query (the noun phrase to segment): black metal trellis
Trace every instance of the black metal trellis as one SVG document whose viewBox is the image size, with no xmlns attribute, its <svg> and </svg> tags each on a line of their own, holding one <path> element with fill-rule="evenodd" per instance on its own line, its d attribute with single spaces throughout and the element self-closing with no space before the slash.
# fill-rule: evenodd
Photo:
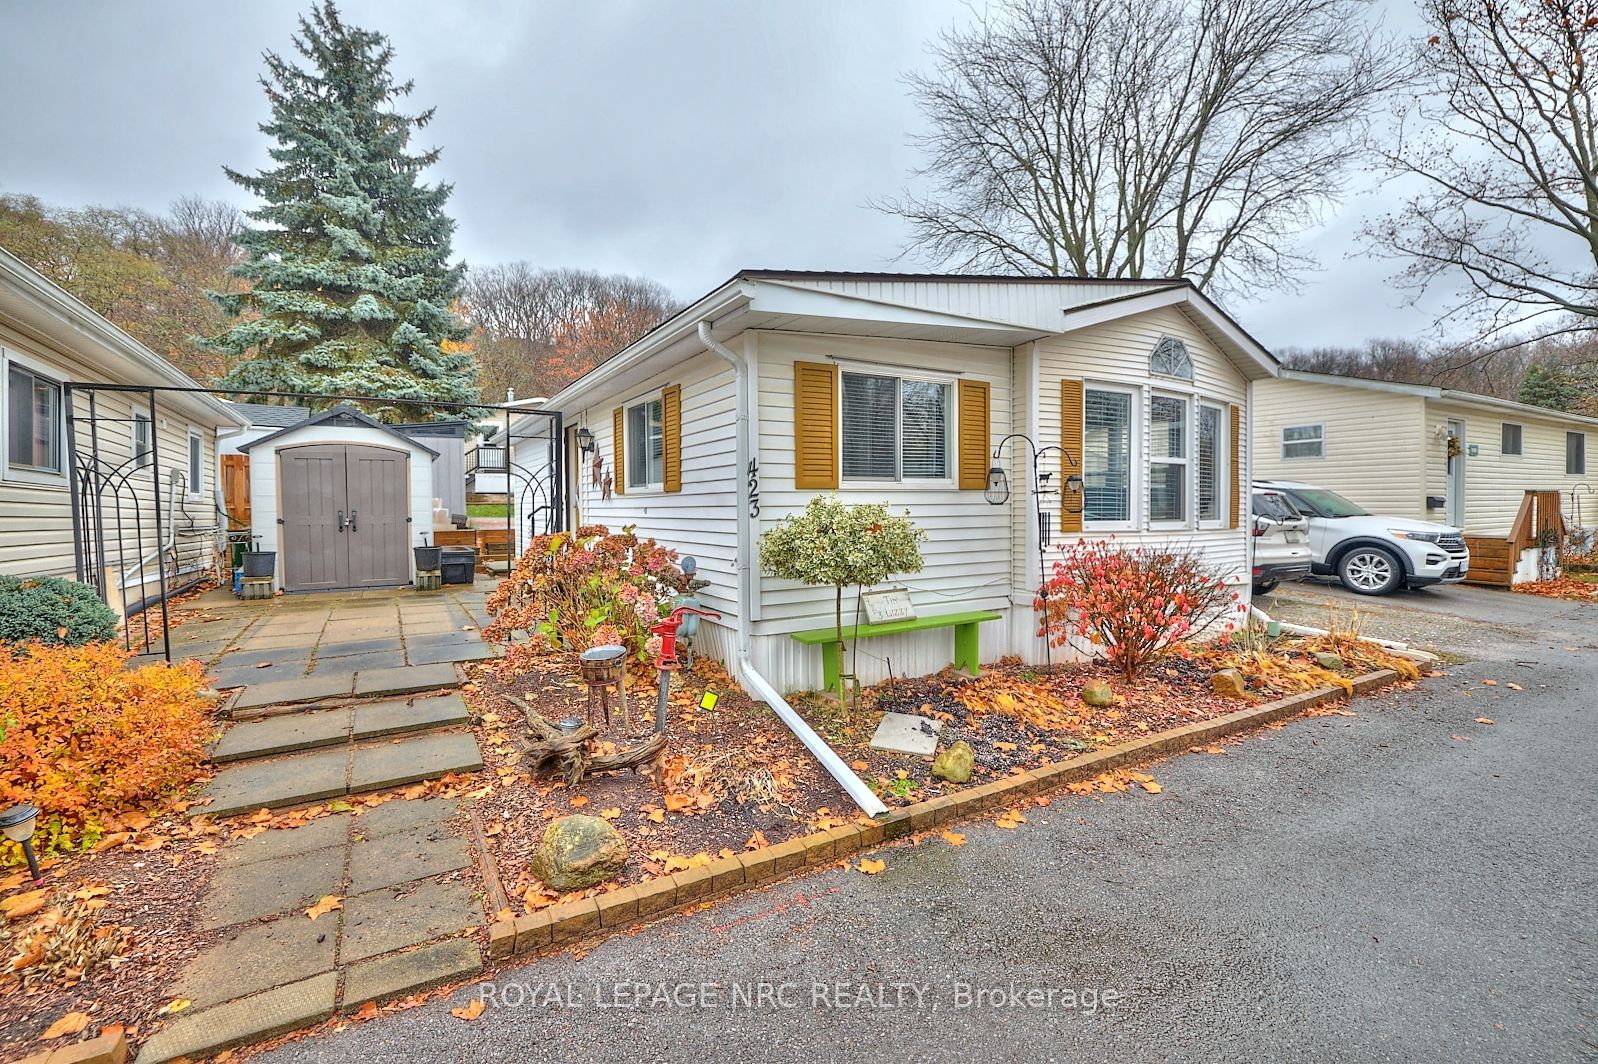
<svg viewBox="0 0 1598 1064">
<path fill-rule="evenodd" d="M 506 562 L 517 555 L 518 513 L 530 514 L 529 528 L 536 534 L 540 515 L 546 532 L 559 530 L 565 514 L 565 462 L 561 448 L 553 443 L 563 437 L 563 418 L 558 411 L 491 404 L 267 391 L 244 392 L 191 386 L 132 385 L 101 382 L 69 382 L 61 385 L 76 579 L 95 588 L 103 602 L 121 606 L 125 619 L 121 633 L 126 648 L 171 660 L 169 598 L 183 589 L 172 584 L 173 579 L 196 571 L 182 564 L 180 537 L 211 536 L 217 545 L 235 522 L 216 499 L 205 501 L 208 523 L 198 523 L 191 512 L 185 469 L 163 470 L 161 463 L 159 394 L 207 395 L 241 400 L 284 399 L 299 403 L 395 404 L 432 411 L 456 411 L 473 417 L 491 411 L 506 413 Z M 552 448 L 544 475 L 519 468 L 512 479 L 511 446 L 517 438 L 537 438 L 513 433 L 514 418 L 527 415 L 550 420 Z M 126 426 L 127 451 L 104 439 L 107 425 Z M 127 411 L 108 409 L 102 395 L 128 396 Z M 141 439 L 133 429 L 141 416 L 148 418 L 148 439 Z M 213 470 L 213 493 L 220 493 L 219 470 Z M 206 570 L 211 568 L 210 550 L 201 548 Z M 146 548 L 146 534 L 154 533 L 154 548 Z M 519 483 L 523 510 L 515 506 Z M 149 471 L 148 495 L 141 479 Z"/>
</svg>

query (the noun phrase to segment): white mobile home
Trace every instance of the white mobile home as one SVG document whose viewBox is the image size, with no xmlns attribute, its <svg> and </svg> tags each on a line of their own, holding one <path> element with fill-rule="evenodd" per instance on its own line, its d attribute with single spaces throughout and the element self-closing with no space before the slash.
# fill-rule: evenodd
<svg viewBox="0 0 1598 1064">
<path fill-rule="evenodd" d="M 1195 545 L 1247 593 L 1248 539 L 1240 518 L 1248 472 L 1247 424 L 1252 383 L 1276 372 L 1274 359 L 1187 282 L 744 271 L 547 401 L 564 418 L 565 440 L 549 440 L 548 419 L 523 418 L 514 428 L 517 466 L 548 470 L 553 447 L 565 447 L 564 524 L 628 525 L 696 559 L 710 585 L 700 596 L 723 620 L 710 628 L 709 651 L 742 675 L 753 669 L 781 691 L 821 686 L 821 652 L 791 637 L 832 623 L 831 592 L 761 576 L 759 535 L 821 491 L 902 508 L 928 533 L 924 571 L 893 581 L 908 589 L 918 617 L 987 610 L 997 617 L 980 625 L 980 659 L 1016 654 L 1042 661 L 1033 604 L 1041 556 L 1082 535 Z M 874 638 L 860 643 L 859 679 L 932 672 L 951 663 L 950 632 L 935 630 Z M 1065 450 L 1044 453 L 1045 496 L 1032 495 L 1032 455 L 1026 441 Z M 984 492 L 993 466 L 1002 468 L 1014 492 L 1003 505 L 991 505 Z"/>
<path fill-rule="evenodd" d="M 1566 521 L 1594 522 L 1593 482 L 1588 473 L 1589 440 L 1598 440 L 1598 419 L 1455 390 L 1283 369 L 1279 377 L 1257 388 L 1254 427 L 1256 477 L 1309 482 L 1336 491 L 1372 512 L 1440 522 L 1464 529 L 1472 541 L 1472 573 L 1490 583 L 1508 583 L 1514 566 L 1492 564 L 1515 532 L 1530 493 L 1557 493 L 1564 501 Z"/>
<path fill-rule="evenodd" d="M 162 570 L 171 589 L 212 568 L 220 522 L 217 503 L 217 439 L 243 427 L 246 420 L 207 394 L 179 370 L 9 253 L 0 249 L 0 387 L 4 392 L 3 466 L 0 470 L 0 572 L 21 576 L 66 576 L 95 583 L 111 606 L 129 612 L 159 593 Z M 152 416 L 149 392 L 118 390 L 116 386 L 158 387 Z M 71 491 L 75 456 L 79 492 Z"/>
</svg>

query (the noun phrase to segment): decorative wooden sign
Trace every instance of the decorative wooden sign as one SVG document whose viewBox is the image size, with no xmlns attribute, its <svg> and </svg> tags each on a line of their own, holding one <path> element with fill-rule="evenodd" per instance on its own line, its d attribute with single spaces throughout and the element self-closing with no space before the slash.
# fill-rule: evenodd
<svg viewBox="0 0 1598 1064">
<path fill-rule="evenodd" d="M 908 589 L 901 587 L 867 592 L 862 597 L 868 623 L 875 624 L 888 622 L 915 619 L 915 613 Z"/>
</svg>

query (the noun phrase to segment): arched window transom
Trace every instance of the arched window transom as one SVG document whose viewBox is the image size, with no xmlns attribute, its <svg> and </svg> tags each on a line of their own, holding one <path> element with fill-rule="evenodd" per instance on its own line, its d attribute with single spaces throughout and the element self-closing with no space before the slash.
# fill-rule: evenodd
<svg viewBox="0 0 1598 1064">
<path fill-rule="evenodd" d="M 1187 380 L 1192 380 L 1194 375 L 1193 366 L 1184 343 L 1177 338 L 1165 337 L 1158 342 L 1150 357 L 1150 371 L 1155 374 Z"/>
</svg>

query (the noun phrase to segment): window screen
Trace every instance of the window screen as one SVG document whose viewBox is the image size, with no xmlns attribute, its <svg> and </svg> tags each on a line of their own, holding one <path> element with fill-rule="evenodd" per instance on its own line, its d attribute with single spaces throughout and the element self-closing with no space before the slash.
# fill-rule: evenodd
<svg viewBox="0 0 1598 1064">
<path fill-rule="evenodd" d="M 1222 411 L 1216 407 L 1201 404 L 1198 409 L 1197 492 L 1198 516 L 1201 521 L 1220 521 L 1223 497 L 1222 456 Z"/>
<path fill-rule="evenodd" d="M 905 380 L 900 382 L 903 444 L 902 451 L 902 477 L 907 478 L 944 478 L 948 476 L 948 427 L 949 385 L 925 381 Z"/>
<path fill-rule="evenodd" d="M 1132 396 L 1127 393 L 1086 389 L 1084 395 L 1083 470 L 1084 484 L 1084 504 L 1083 517 L 1085 521 L 1123 522 L 1130 520 Z"/>
<path fill-rule="evenodd" d="M 842 379 L 842 474 L 844 478 L 894 480 L 898 478 L 898 378 L 844 372 Z"/>
<path fill-rule="evenodd" d="M 1187 513 L 1188 427 L 1188 402 L 1184 399 L 1167 396 L 1152 396 L 1150 403 L 1150 521 L 1186 521 Z"/>
<path fill-rule="evenodd" d="M 193 494 L 201 494 L 204 488 L 203 469 L 203 445 L 201 437 L 191 433 L 188 438 L 188 493 Z"/>
<path fill-rule="evenodd" d="M 628 467 L 628 486 L 644 487 L 661 484 L 663 480 L 663 433 L 661 400 L 655 399 L 628 407 L 627 416 L 625 450 Z"/>
<path fill-rule="evenodd" d="M 1586 434 L 1581 432 L 1567 432 L 1567 454 L 1566 458 L 1567 474 L 1572 475 L 1582 475 L 1586 473 L 1585 452 L 1585 446 Z"/>
<path fill-rule="evenodd" d="M 1287 426 L 1282 431 L 1282 455 L 1283 459 L 1296 458 L 1318 458 L 1323 456 L 1323 447 L 1324 437 L 1322 424 L 1311 425 Z"/>
<path fill-rule="evenodd" d="M 1501 429 L 1501 455 L 1521 455 L 1523 451 L 1523 430 L 1521 425 L 1513 423 L 1503 423 Z"/>
<path fill-rule="evenodd" d="M 61 390 L 59 385 L 14 364 L 8 371 L 9 465 L 14 468 L 58 472 L 62 469 L 60 435 Z"/>
</svg>

